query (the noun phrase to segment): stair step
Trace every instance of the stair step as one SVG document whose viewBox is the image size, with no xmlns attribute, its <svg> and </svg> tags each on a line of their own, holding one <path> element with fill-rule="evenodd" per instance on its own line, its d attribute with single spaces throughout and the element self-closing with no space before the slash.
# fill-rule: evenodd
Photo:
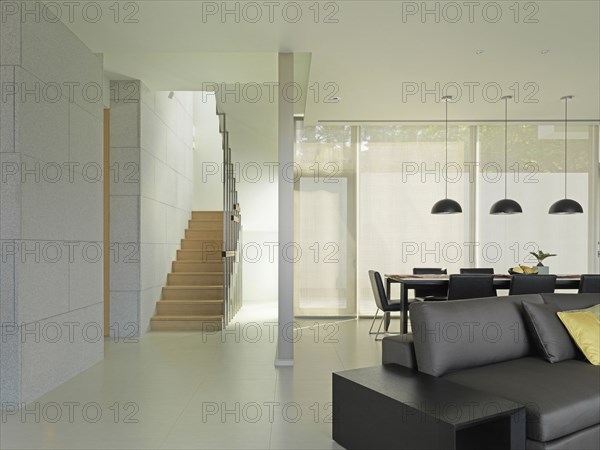
<svg viewBox="0 0 600 450">
<path fill-rule="evenodd" d="M 188 272 L 186 273 L 195 272 L 223 272 L 223 265 L 222 261 L 208 262 L 197 261 L 191 260 L 184 260 L 182 261 L 173 261 L 172 266 L 172 273 Z"/>
<path fill-rule="evenodd" d="M 151 331 L 199 331 L 214 332 L 222 329 L 222 315 L 214 315 L 180 316 L 177 315 L 173 316 L 154 316 L 151 320 Z"/>
<path fill-rule="evenodd" d="M 192 214 L 192 220 L 222 220 L 223 218 L 223 211 L 193 211 Z"/>
<path fill-rule="evenodd" d="M 199 230 L 223 230 L 223 220 L 221 219 L 216 220 L 210 219 L 211 220 L 197 219 L 193 219 L 188 221 L 188 229 Z"/>
<path fill-rule="evenodd" d="M 218 241 L 219 240 L 223 241 L 223 230 L 208 230 L 186 229 L 185 232 L 185 238 L 194 239 Z"/>
<path fill-rule="evenodd" d="M 203 273 L 199 272 L 190 272 L 186 273 L 182 272 L 168 274 L 167 283 L 170 286 L 195 286 L 216 285 L 223 284 L 224 278 L 224 272 L 207 272 Z"/>
<path fill-rule="evenodd" d="M 189 249 L 185 249 L 181 250 L 177 250 L 177 260 L 180 261 L 221 262 L 222 258 L 221 250 L 215 251 L 208 251 Z"/>
<path fill-rule="evenodd" d="M 214 285 L 216 286 L 164 286 L 162 289 L 162 300 L 223 300 L 223 286 Z"/>
<path fill-rule="evenodd" d="M 220 211 L 193 211 L 180 247 L 177 251 L 177 260 L 172 262 L 172 271 L 167 277 L 167 285 L 163 286 L 161 299 L 156 304 L 156 314 L 151 320 L 151 331 L 216 331 L 222 329 L 224 308 L 223 293 L 224 280 L 222 251 L 223 247 L 223 223 L 224 213 Z"/>
<path fill-rule="evenodd" d="M 205 250 L 220 251 L 223 247 L 223 240 L 213 240 L 197 239 L 187 238 L 181 240 L 181 249 L 194 249 Z"/>
<path fill-rule="evenodd" d="M 223 300 L 161 300 L 157 302 L 157 317 L 168 316 L 215 316 L 223 314 Z"/>
</svg>

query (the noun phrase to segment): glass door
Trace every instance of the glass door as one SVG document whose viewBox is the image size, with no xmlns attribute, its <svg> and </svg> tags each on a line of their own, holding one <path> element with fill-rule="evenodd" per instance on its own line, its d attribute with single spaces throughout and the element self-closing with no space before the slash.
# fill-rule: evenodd
<svg viewBox="0 0 600 450">
<path fill-rule="evenodd" d="M 297 129 L 294 174 L 295 196 L 295 247 L 293 251 L 295 259 L 295 287 L 294 304 L 296 316 L 356 316 L 356 129 L 349 127 L 305 126 L 299 122 Z"/>
</svg>

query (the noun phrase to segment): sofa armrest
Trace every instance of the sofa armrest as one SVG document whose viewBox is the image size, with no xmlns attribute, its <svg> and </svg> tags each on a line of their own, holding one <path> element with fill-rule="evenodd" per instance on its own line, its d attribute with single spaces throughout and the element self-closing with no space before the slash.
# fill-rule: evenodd
<svg viewBox="0 0 600 450">
<path fill-rule="evenodd" d="M 395 364 L 412 369 L 417 369 L 417 365 L 412 335 L 400 335 L 396 336 L 385 337 L 382 341 L 382 364 Z"/>
<path fill-rule="evenodd" d="M 410 369 L 391 364 L 332 373 L 332 393 L 333 409 L 332 438 L 345 449 L 400 449 L 443 450 L 451 448 L 464 449 L 485 449 L 526 450 L 526 415 L 524 406 L 504 398 Z"/>
</svg>

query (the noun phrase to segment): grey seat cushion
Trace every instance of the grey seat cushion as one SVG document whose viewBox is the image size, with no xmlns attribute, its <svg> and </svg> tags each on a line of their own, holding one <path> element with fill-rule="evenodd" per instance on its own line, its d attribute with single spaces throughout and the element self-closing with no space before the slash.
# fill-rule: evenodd
<svg viewBox="0 0 600 450">
<path fill-rule="evenodd" d="M 559 438 L 600 423 L 600 366 L 594 366 L 585 361 L 571 360 L 551 364 L 539 357 L 528 357 L 486 366 L 464 370 L 448 374 L 444 378 L 462 385 L 492 393 L 524 405 L 526 409 L 527 421 L 527 438 L 543 442 Z"/>
<path fill-rule="evenodd" d="M 580 450 L 597 450 L 600 446 L 600 424 L 599 424 L 555 440 L 547 442 L 541 442 L 529 439 L 526 441 L 526 450 L 563 450 L 567 449 Z"/>
</svg>

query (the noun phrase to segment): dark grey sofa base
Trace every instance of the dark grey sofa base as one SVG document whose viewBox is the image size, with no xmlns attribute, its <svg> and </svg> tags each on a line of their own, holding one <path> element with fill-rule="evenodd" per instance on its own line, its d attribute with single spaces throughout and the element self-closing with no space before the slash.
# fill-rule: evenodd
<svg viewBox="0 0 600 450">
<path fill-rule="evenodd" d="M 526 449 L 533 450 L 600 450 L 600 368 L 578 358 L 566 360 L 552 364 L 544 360 L 539 354 L 528 333 L 513 332 L 527 329 L 524 323 L 521 302 L 556 305 L 561 309 L 583 309 L 599 303 L 600 297 L 596 294 L 545 294 L 491 299 L 478 299 L 450 302 L 414 304 L 410 307 L 413 335 L 383 338 L 382 361 L 384 365 L 399 365 L 421 373 L 426 373 L 478 391 L 504 398 L 525 406 L 527 410 L 527 434 Z M 489 325 L 501 331 L 494 336 L 482 338 L 483 333 L 464 333 L 446 334 L 442 331 L 447 324 L 459 329 L 467 320 L 474 329 Z"/>
<path fill-rule="evenodd" d="M 532 440 L 526 440 L 526 450 L 598 450 L 600 447 L 600 424 L 598 424 L 558 439 L 548 442 L 540 442 Z"/>
<path fill-rule="evenodd" d="M 570 360 L 552 364 L 539 357 L 528 357 L 480 367 L 475 367 L 444 375 L 444 379 L 525 405 L 527 412 L 527 438 L 541 442 L 552 442 L 586 429 L 600 423 L 600 368 L 584 361 Z"/>
</svg>

